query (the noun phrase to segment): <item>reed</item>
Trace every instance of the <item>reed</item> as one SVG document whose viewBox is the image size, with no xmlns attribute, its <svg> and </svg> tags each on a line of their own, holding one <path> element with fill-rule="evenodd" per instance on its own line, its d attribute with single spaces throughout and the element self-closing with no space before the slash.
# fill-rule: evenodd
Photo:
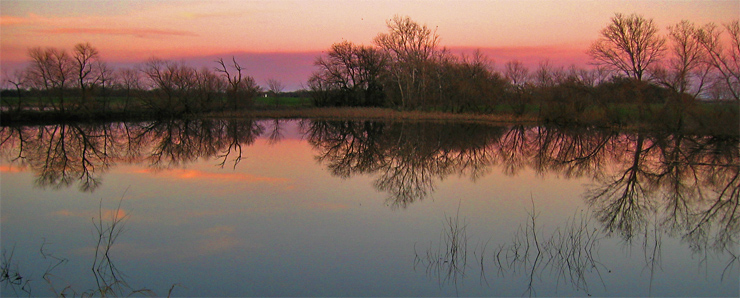
<svg viewBox="0 0 740 298">
<path fill-rule="evenodd" d="M 445 284 L 450 283 L 457 285 L 458 280 L 464 278 L 467 265 L 468 249 L 468 244 L 467 225 L 464 219 L 461 223 L 459 216 L 460 205 L 454 217 L 445 215 L 445 223 L 443 231 L 440 237 L 440 243 L 435 249 L 430 242 L 429 248 L 421 255 L 414 246 L 415 256 L 414 266 L 423 265 L 427 275 L 432 276 L 438 280 L 440 287 Z"/>
<path fill-rule="evenodd" d="M 15 250 L 15 245 L 9 252 L 3 248 L 2 253 L 2 259 L 0 263 L 0 283 L 4 289 L 10 288 L 16 296 L 21 292 L 23 292 L 30 296 L 31 294 L 29 282 L 30 280 L 21 274 L 19 266 L 13 259 Z"/>
<path fill-rule="evenodd" d="M 64 281 L 64 277 L 57 276 L 56 269 L 69 261 L 65 258 L 58 257 L 46 249 L 46 241 L 43 242 L 39 251 L 42 257 L 48 264 L 46 269 L 43 273 L 42 278 L 51 293 L 57 297 L 117 297 L 140 296 L 157 296 L 155 292 L 146 288 L 133 288 L 125 279 L 125 275 L 119 270 L 115 264 L 112 251 L 117 239 L 124 231 L 124 225 L 129 216 L 121 210 L 123 195 L 119 201 L 116 209 L 109 218 L 104 218 L 104 214 L 101 199 L 98 211 L 98 215 L 91 220 L 95 229 L 96 244 L 93 261 L 90 268 L 95 282 L 95 288 L 80 291 Z M 0 281 L 4 289 L 11 288 L 16 296 L 23 293 L 28 296 L 33 296 L 31 280 L 20 272 L 19 265 L 13 260 L 14 248 L 9 251 L 3 250 L 0 265 Z M 175 289 L 180 284 L 172 284 L 166 296 L 170 297 Z"/>
</svg>

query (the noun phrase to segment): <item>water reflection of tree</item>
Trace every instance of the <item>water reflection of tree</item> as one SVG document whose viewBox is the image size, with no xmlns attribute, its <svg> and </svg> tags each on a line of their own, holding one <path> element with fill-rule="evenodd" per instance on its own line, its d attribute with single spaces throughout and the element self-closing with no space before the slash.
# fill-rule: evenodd
<svg viewBox="0 0 740 298">
<path fill-rule="evenodd" d="M 659 266 L 662 235 L 681 238 L 696 252 L 712 249 L 719 253 L 727 252 L 732 256 L 738 255 L 732 250 L 737 244 L 740 231 L 740 157 L 737 136 L 702 136 L 663 132 L 621 132 L 588 128 L 514 126 L 507 128 L 484 126 L 419 123 L 337 122 L 314 121 L 308 129 L 308 139 L 319 151 L 318 160 L 326 165 L 336 176 L 349 177 L 358 174 L 376 174 L 375 188 L 389 193 L 393 206 L 405 206 L 430 194 L 434 189 L 436 181 L 455 174 L 477 179 L 490 171 L 494 165 L 499 165 L 504 173 L 514 175 L 527 167 L 539 174 L 553 173 L 568 178 L 588 178 L 593 180 L 584 194 L 594 217 L 606 233 L 620 235 L 625 242 L 641 241 L 647 265 L 652 274 Z M 728 267 L 737 261 L 737 257 L 731 258 Z"/>
<path fill-rule="evenodd" d="M 737 138 L 675 135 L 647 135 L 643 133 L 619 137 L 609 145 L 612 153 L 611 168 L 602 169 L 606 174 L 600 177 L 587 194 L 587 200 L 595 210 L 597 217 L 607 231 L 620 233 L 627 241 L 635 235 L 645 234 L 646 220 L 655 217 L 668 234 L 681 236 L 697 251 L 709 245 L 718 250 L 725 250 L 727 246 L 738 242 L 737 236 L 740 229 L 738 222 L 738 194 L 740 187 Z"/>
<path fill-rule="evenodd" d="M 133 140 L 140 147 L 147 148 L 146 153 L 142 155 L 150 167 L 158 169 L 167 169 L 181 166 L 201 158 L 217 157 L 222 161 L 218 164 L 223 167 L 230 157 L 234 163 L 234 168 L 240 162 L 243 156 L 243 146 L 250 146 L 265 129 L 254 120 L 218 120 L 184 119 L 178 120 L 147 123 L 137 128 Z"/>
<path fill-rule="evenodd" d="M 389 194 L 391 206 L 402 207 L 431 195 L 438 181 L 455 174 L 477 180 L 499 165 L 505 174 L 514 175 L 527 167 L 539 174 L 553 173 L 570 178 L 592 178 L 593 183 L 585 193 L 586 199 L 605 231 L 618 234 L 628 241 L 635 236 L 647 233 L 648 221 L 656 218 L 662 232 L 682 238 L 697 251 L 706 249 L 725 250 L 738 242 L 740 193 L 740 156 L 737 136 L 702 136 L 663 132 L 619 132 L 591 128 L 539 127 L 500 127 L 467 123 L 384 122 L 367 121 L 304 121 L 303 125 L 308 141 L 319 151 L 317 159 L 335 175 L 346 178 L 361 174 L 375 174 L 374 187 Z M 37 175 L 37 186 L 58 188 L 77 183 L 82 191 L 92 191 L 101 184 L 103 173 L 114 164 L 120 162 L 142 162 L 157 170 L 180 166 L 202 158 L 217 158 L 221 167 L 233 162 L 234 168 L 243 157 L 243 149 L 267 132 L 276 143 L 282 134 L 279 120 L 268 131 L 264 122 L 252 120 L 234 120 L 184 119 L 158 122 L 90 124 L 67 124 L 27 127 L 0 127 L 0 154 L 13 165 L 28 167 Z"/>
<path fill-rule="evenodd" d="M 378 173 L 374 185 L 377 189 L 389 193 L 389 201 L 392 206 L 403 207 L 430 194 L 435 188 L 435 179 L 443 179 L 451 174 L 469 175 L 475 179 L 490 169 L 493 159 L 490 143 L 497 139 L 501 131 L 487 126 L 468 124 L 447 124 L 400 122 L 346 121 L 314 121 L 307 129 L 308 142 L 319 149 L 317 160 L 325 164 L 335 176 L 346 178 L 359 174 Z"/>
<path fill-rule="evenodd" d="M 258 122 L 251 120 L 186 120 L 134 123 L 83 124 L 65 124 L 31 127 L 3 127 L 0 131 L 0 150 L 4 158 L 16 166 L 29 167 L 36 175 L 36 185 L 43 187 L 62 188 L 78 182 L 81 191 L 93 191 L 102 183 L 102 174 L 116 162 L 145 162 L 154 169 L 165 169 L 184 165 L 200 158 L 219 157 L 222 167 L 230 158 L 237 165 L 242 157 L 242 146 L 250 146 L 265 130 Z"/>
<path fill-rule="evenodd" d="M 644 227 L 647 213 L 654 208 L 653 201 L 649 200 L 649 195 L 654 189 L 654 175 L 645 166 L 647 153 L 652 147 L 644 148 L 644 138 L 641 134 L 634 139 L 619 140 L 614 144 L 623 152 L 632 153 L 625 156 L 624 166 L 610 175 L 600 177 L 597 181 L 598 185 L 589 191 L 587 202 L 593 206 L 598 206 L 595 215 L 607 231 L 612 232 L 617 231 L 626 239 L 631 239 L 637 229 Z"/>
<path fill-rule="evenodd" d="M 2 131 L 3 142 L 0 146 L 7 152 L 14 152 L 11 161 L 17 162 L 21 166 L 27 166 L 37 173 L 36 185 L 57 188 L 65 187 L 77 182 L 81 191 L 93 191 L 100 185 L 102 173 L 110 167 L 111 157 L 116 155 L 117 144 L 110 129 L 104 125 L 92 125 L 62 124 L 58 125 L 31 127 L 4 127 Z"/>
</svg>

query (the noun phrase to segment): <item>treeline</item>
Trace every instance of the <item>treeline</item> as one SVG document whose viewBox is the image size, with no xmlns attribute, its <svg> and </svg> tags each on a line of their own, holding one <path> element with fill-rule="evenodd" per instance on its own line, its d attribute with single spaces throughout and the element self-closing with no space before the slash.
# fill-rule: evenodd
<svg viewBox="0 0 740 298">
<path fill-rule="evenodd" d="M 34 48 L 29 50 L 30 63 L 26 68 L 7 75 L 6 81 L 14 88 L 4 90 L 2 96 L 3 111 L 8 115 L 25 111 L 42 111 L 46 114 L 88 118 L 97 116 L 108 117 L 114 112 L 129 116 L 144 113 L 157 116 L 190 114 L 214 111 L 247 109 L 253 106 L 255 96 L 268 95 L 272 97 L 283 94 L 284 85 L 275 79 L 268 80 L 267 88 L 260 87 L 253 77 L 246 74 L 244 69 L 234 58 L 230 61 L 216 60 L 213 68 L 204 67 L 199 69 L 185 63 L 152 58 L 134 68 L 124 68 L 114 69 L 103 61 L 97 49 L 88 43 L 80 43 L 71 52 L 55 48 Z"/>
<path fill-rule="evenodd" d="M 404 109 L 439 110 L 454 112 L 490 112 L 503 110 L 520 115 L 533 112 L 547 120 L 577 120 L 588 112 L 592 118 L 624 118 L 618 104 L 631 104 L 638 117 L 651 117 L 658 113 L 681 113 L 697 99 L 726 100 L 740 101 L 740 25 L 735 21 L 720 27 L 712 23 L 699 27 L 687 21 L 668 27 L 669 37 L 660 36 L 654 23 L 640 16 L 616 14 L 589 51 L 596 67 L 587 69 L 555 67 L 545 59 L 537 69 L 530 70 L 519 61 L 507 61 L 502 70 L 496 70 L 492 61 L 479 52 L 469 55 L 456 55 L 439 46 L 439 37 L 436 32 L 405 17 L 397 16 L 387 22 L 388 32 L 378 34 L 371 46 L 354 44 L 348 41 L 333 44 L 326 54 L 316 60 L 317 70 L 308 81 L 315 106 L 377 106 Z"/>
<path fill-rule="evenodd" d="M 668 27 L 668 36 L 662 36 L 653 22 L 640 16 L 616 14 L 588 51 L 596 67 L 588 69 L 556 66 L 544 59 L 536 69 L 529 69 L 520 61 L 507 61 L 499 70 L 484 54 L 457 55 L 440 45 L 435 31 L 408 18 L 397 16 L 387 21 L 388 31 L 377 34 L 372 45 L 358 45 L 348 41 L 337 43 L 315 61 L 317 69 L 307 81 L 307 89 L 283 94 L 284 85 L 275 79 L 268 80 L 266 88 L 260 87 L 235 59 L 214 61 L 213 67 L 195 68 L 184 63 L 152 58 L 137 67 L 114 69 L 102 60 L 98 50 L 88 43 L 77 44 L 71 51 L 53 48 L 34 48 L 29 50 L 30 63 L 27 68 L 6 75 L 5 84 L 13 87 L 2 94 L 3 123 L 15 113 L 43 111 L 47 117 L 51 114 L 109 118 L 113 112 L 126 117 L 134 115 L 167 116 L 253 108 L 256 95 L 272 96 L 283 95 L 310 97 L 314 106 L 367 106 L 399 109 L 478 113 L 505 113 L 558 122 L 617 124 L 669 120 L 680 127 L 692 113 L 737 122 L 740 97 L 740 26 L 737 20 L 719 27 L 712 23 L 701 26 L 685 21 Z M 699 100 L 730 101 L 729 105 L 710 107 L 696 104 Z"/>
</svg>

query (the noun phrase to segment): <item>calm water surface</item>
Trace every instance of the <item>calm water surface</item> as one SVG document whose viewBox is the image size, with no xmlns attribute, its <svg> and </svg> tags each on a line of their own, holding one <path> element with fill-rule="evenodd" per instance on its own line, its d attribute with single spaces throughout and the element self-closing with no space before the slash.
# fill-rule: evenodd
<svg viewBox="0 0 740 298">
<path fill-rule="evenodd" d="M 740 228 L 740 169 L 737 137 L 684 135 L 654 132 L 625 133 L 582 128 L 488 126 L 476 124 L 350 121 L 258 121 L 194 120 L 186 121 L 2 128 L 0 132 L 3 266 L 2 296 L 96 295 L 257 296 L 739 296 L 738 236 Z"/>
</svg>

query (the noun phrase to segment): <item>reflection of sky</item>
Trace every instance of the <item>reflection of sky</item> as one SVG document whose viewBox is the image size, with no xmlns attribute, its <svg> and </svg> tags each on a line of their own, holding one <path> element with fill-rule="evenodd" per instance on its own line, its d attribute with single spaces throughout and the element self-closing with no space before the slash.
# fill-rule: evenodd
<svg viewBox="0 0 740 298">
<path fill-rule="evenodd" d="M 91 218 L 97 217 L 100 200 L 104 218 L 113 215 L 122 196 L 121 213 L 129 216 L 124 231 L 112 251 L 112 257 L 133 287 L 148 287 L 161 296 L 175 283 L 182 284 L 172 293 L 187 296 L 328 296 L 332 295 L 349 296 L 444 296 L 457 294 L 452 284 L 440 285 L 423 267 L 414 269 L 414 254 L 438 247 L 446 218 L 458 214 L 466 225 L 470 253 L 465 281 L 458 283 L 458 294 L 480 296 L 519 296 L 525 291 L 527 280 L 522 271 L 506 278 L 499 276 L 494 267 L 487 270 L 489 285 L 480 282 L 475 256 L 506 244 L 526 221 L 533 204 L 538 215 L 538 230 L 544 238 L 585 208 L 581 195 L 586 180 L 566 180 L 547 174 L 542 176 L 525 169 L 518 176 L 505 176 L 496 168 L 473 184 L 469 178 L 452 175 L 436 183 L 434 194 L 401 210 L 386 206 L 386 194 L 374 190 L 372 175 L 357 176 L 346 180 L 331 176 L 314 158 L 315 153 L 309 144 L 297 138 L 289 138 L 273 145 L 263 138 L 245 149 L 244 159 L 235 167 L 217 168 L 218 160 L 201 160 L 178 169 L 152 171 L 141 165 L 121 165 L 113 167 L 103 176 L 103 185 L 92 193 L 80 193 L 73 187 L 57 190 L 33 188 L 33 174 L 2 165 L 2 246 L 7 250 L 15 245 L 15 258 L 20 272 L 34 278 L 34 295 L 42 295 L 46 287 L 40 277 L 48 262 L 41 259 L 38 251 L 43 242 L 46 251 L 70 261 L 56 270 L 59 284 L 69 283 L 82 291 L 95 285 L 89 269 L 95 242 Z M 589 274 L 589 291 L 595 295 L 642 296 L 650 294 L 659 296 L 730 295 L 737 293 L 738 267 L 734 267 L 721 283 L 717 283 L 728 256 L 711 256 L 705 261 L 689 252 L 687 245 L 663 235 L 661 268 L 655 268 L 652 286 L 640 240 L 630 247 L 615 239 L 603 239 L 598 246 L 603 285 L 595 274 Z M 558 286 L 553 276 L 539 276 L 535 287 L 539 296 L 583 295 L 561 280 Z"/>
</svg>

